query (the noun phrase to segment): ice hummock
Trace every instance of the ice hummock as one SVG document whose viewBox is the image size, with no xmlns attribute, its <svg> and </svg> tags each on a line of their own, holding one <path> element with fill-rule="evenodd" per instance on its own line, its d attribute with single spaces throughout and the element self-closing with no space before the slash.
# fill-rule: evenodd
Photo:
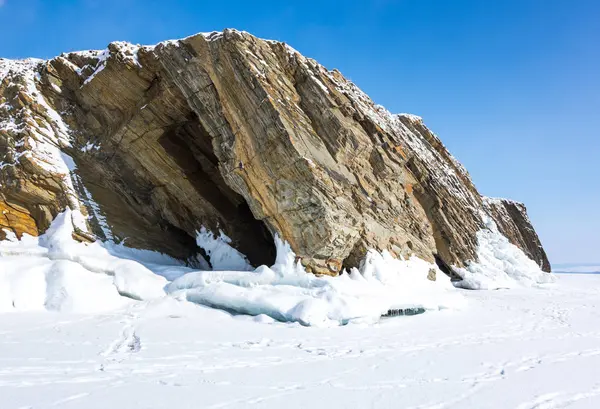
<svg viewBox="0 0 600 409">
<path fill-rule="evenodd" d="M 306 272 L 287 243 L 276 237 L 277 256 L 274 265 L 250 269 L 244 256 L 228 245 L 226 236 L 212 237 L 207 231 L 199 243 L 214 247 L 210 259 L 217 267 L 226 265 L 238 257 L 238 270 L 213 271 L 195 270 L 161 253 L 131 249 L 111 242 L 80 243 L 72 239 L 73 223 L 77 212 L 68 209 L 56 217 L 48 231 L 38 238 L 25 235 L 18 241 L 13 233 L 11 240 L 0 242 L 0 310 L 51 310 L 77 312 L 92 312 L 116 309 L 135 300 L 145 301 L 168 297 L 222 309 L 232 313 L 271 317 L 276 320 L 319 326 L 341 325 L 351 322 L 374 322 L 390 310 L 402 308 L 424 308 L 430 310 L 463 307 L 464 299 L 452 285 L 449 279 L 433 265 L 414 257 L 408 260 L 397 260 L 386 252 L 370 251 L 359 269 L 353 269 L 337 277 L 318 277 Z M 436 270 L 436 282 L 428 279 L 432 269 Z"/>
<path fill-rule="evenodd" d="M 167 285 L 167 292 L 190 301 L 236 313 L 254 315 L 267 315 L 279 321 L 298 322 L 304 325 L 322 326 L 339 325 L 354 321 L 373 322 L 392 309 L 418 307 L 434 310 L 446 308 L 460 308 L 465 300 L 454 289 L 448 278 L 439 271 L 436 282 L 428 280 L 427 275 L 434 266 L 420 259 L 398 260 L 386 252 L 369 251 L 360 269 L 353 269 L 337 277 L 320 277 L 306 273 L 304 269 L 295 259 L 295 255 L 287 243 L 276 237 L 277 258 L 273 267 L 261 266 L 252 272 L 238 271 L 200 271 L 187 274 Z"/>
<path fill-rule="evenodd" d="M 215 270 L 195 270 L 174 259 L 156 252 L 132 249 L 112 242 L 79 243 L 72 239 L 74 221 L 82 216 L 69 209 L 57 216 L 46 233 L 36 238 L 25 234 L 20 241 L 8 231 L 8 239 L 0 243 L 0 311 L 29 310 L 51 310 L 77 312 L 96 312 L 119 308 L 132 300 L 150 300 L 168 297 L 225 310 L 231 313 L 270 317 L 275 320 L 311 326 L 342 325 L 351 322 L 375 322 L 390 311 L 456 309 L 463 308 L 465 300 L 446 276 L 434 265 L 416 257 L 405 260 L 395 259 L 389 252 L 369 250 L 360 267 L 343 272 L 339 277 L 316 276 L 306 272 L 287 243 L 275 236 L 277 255 L 274 265 L 253 269 L 242 254 L 233 248 L 225 235 L 216 236 L 204 229 L 199 233 L 198 243 L 206 249 Z M 455 268 L 462 278 L 455 286 L 472 289 L 489 289 L 534 286 L 554 282 L 554 276 L 544 272 L 518 248 L 510 243 L 499 231 L 490 216 L 481 215 L 487 227 L 478 233 L 478 262 L 472 262 L 465 268 Z"/>
<path fill-rule="evenodd" d="M 218 237 L 204 228 L 198 235 L 198 242 L 206 251 L 215 270 L 197 270 L 165 255 L 153 251 L 131 249 L 111 242 L 80 243 L 73 240 L 74 222 L 82 217 L 77 210 L 68 209 L 57 216 L 46 233 L 37 238 L 25 235 L 19 241 L 12 232 L 7 232 L 9 239 L 0 243 L 0 311 L 29 310 L 51 310 L 77 312 L 94 312 L 115 309 L 135 300 L 144 301 L 168 297 L 225 310 L 231 313 L 264 316 L 283 322 L 295 322 L 309 326 L 342 325 L 351 322 L 375 322 L 390 311 L 456 309 L 463 308 L 465 300 L 448 279 L 435 265 L 415 257 L 405 260 L 393 258 L 389 252 L 369 250 L 359 269 L 353 268 L 337 277 L 316 276 L 306 272 L 287 243 L 275 236 L 277 255 L 274 265 L 252 268 L 243 254 L 232 247 L 229 239 L 222 232 Z M 456 270 L 462 278 L 455 286 L 472 289 L 490 289 L 539 285 L 554 282 L 554 276 L 544 272 L 518 248 L 510 243 L 499 231 L 491 218 L 482 213 L 486 228 L 478 233 L 478 261 Z"/>
</svg>

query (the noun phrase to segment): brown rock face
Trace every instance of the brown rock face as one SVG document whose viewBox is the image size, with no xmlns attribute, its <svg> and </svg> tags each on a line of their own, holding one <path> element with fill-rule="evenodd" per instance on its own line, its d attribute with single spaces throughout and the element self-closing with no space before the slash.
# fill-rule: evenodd
<svg viewBox="0 0 600 409">
<path fill-rule="evenodd" d="M 27 209 L 14 203 L 9 203 L 1 199 L 0 204 L 0 240 L 4 240 L 7 236 L 7 232 L 13 233 L 16 237 L 20 239 L 24 233 L 34 236 L 38 236 L 38 230 L 35 220 Z"/>
<path fill-rule="evenodd" d="M 376 104 L 337 71 L 329 71 L 282 43 L 262 40 L 233 29 L 145 47 L 113 42 L 104 52 L 69 53 L 48 61 L 0 61 L 0 124 L 1 198 L 7 206 L 18 206 L 29 219 L 6 224 L 18 234 L 23 231 L 44 231 L 52 217 L 67 206 L 80 210 L 93 232 L 100 238 L 127 238 L 128 245 L 162 251 L 183 259 L 197 252 L 194 236 L 202 226 L 214 231 L 222 229 L 254 264 L 268 263 L 275 259 L 271 236 L 276 233 L 289 242 L 308 270 L 321 274 L 336 274 L 345 266 L 356 266 L 369 248 L 388 250 L 397 256 L 416 255 L 448 269 L 476 259 L 476 232 L 483 227 L 480 212 L 491 208 L 483 203 L 468 174 L 417 116 L 391 114 Z M 532 236 L 524 233 L 526 218 L 510 218 L 520 237 L 511 241 L 534 257 Z"/>
<path fill-rule="evenodd" d="M 509 239 L 510 242 L 523 250 L 525 254 L 537 263 L 543 271 L 550 272 L 551 266 L 538 236 L 535 231 L 529 218 L 524 204 L 506 199 L 498 199 L 485 197 L 483 201 L 488 214 L 490 214 L 496 223 L 500 232 Z"/>
</svg>

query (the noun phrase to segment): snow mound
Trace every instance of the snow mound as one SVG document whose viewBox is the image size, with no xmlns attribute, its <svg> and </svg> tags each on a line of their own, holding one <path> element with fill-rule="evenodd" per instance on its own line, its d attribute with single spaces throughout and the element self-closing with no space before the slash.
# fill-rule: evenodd
<svg viewBox="0 0 600 409">
<path fill-rule="evenodd" d="M 66 310 L 76 312 L 90 312 L 111 310 L 124 304 L 128 298 L 140 300 L 159 298 L 165 296 L 164 287 L 168 281 L 137 261 L 112 255 L 111 246 L 97 242 L 90 244 L 76 242 L 72 238 L 74 221 L 82 216 L 68 209 L 57 216 L 46 233 L 38 238 L 25 235 L 20 241 L 16 240 L 0 242 L 0 311 L 15 309 L 20 310 Z"/>
<path fill-rule="evenodd" d="M 511 288 L 522 286 L 535 286 L 556 282 L 556 277 L 552 274 L 545 272 L 518 247 L 510 243 L 508 239 L 500 233 L 493 219 L 485 213 L 481 215 L 486 228 L 477 233 L 478 244 L 477 255 L 479 261 L 470 263 L 466 268 L 453 268 L 463 279 L 454 284 L 458 287 L 472 289 L 488 289 Z"/>
<path fill-rule="evenodd" d="M 178 298 L 240 314 L 265 315 L 279 321 L 294 322 L 309 326 L 322 326 L 341 325 L 351 322 L 374 322 L 391 309 L 421 307 L 428 309 L 461 308 L 465 301 L 454 289 L 447 277 L 433 265 L 417 258 L 404 261 L 395 259 L 388 253 L 369 252 L 360 270 L 354 269 L 337 277 L 319 277 L 306 273 L 302 266 L 295 261 L 295 255 L 287 244 L 276 237 L 277 259 L 273 267 L 261 266 L 253 271 L 198 271 L 187 274 L 177 279 L 167 286 L 167 292 Z M 434 269 L 437 280 L 432 282 L 426 278 Z"/>
<path fill-rule="evenodd" d="M 120 296 L 110 277 L 92 273 L 76 263 L 67 260 L 29 259 L 25 262 L 14 256 L 0 258 L 0 268 L 3 272 L 0 276 L 0 312 L 15 310 L 43 310 L 85 313 L 104 312 L 118 308 L 126 304 L 127 300 Z M 16 262 L 19 266 L 18 270 L 10 267 Z"/>
</svg>

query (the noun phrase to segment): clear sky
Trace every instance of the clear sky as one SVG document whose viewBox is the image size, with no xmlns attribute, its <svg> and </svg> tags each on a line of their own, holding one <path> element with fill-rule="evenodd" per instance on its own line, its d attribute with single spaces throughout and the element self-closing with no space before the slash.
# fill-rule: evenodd
<svg viewBox="0 0 600 409">
<path fill-rule="evenodd" d="M 0 58 L 51 57 L 67 51 L 105 47 L 110 41 L 121 40 L 145 44 L 231 27 L 251 32 L 257 36 L 284 41 L 330 68 L 337 68 L 390 111 L 417 113 L 468 169 L 481 193 L 524 201 L 552 263 L 600 262 L 600 0 L 460 0 L 288 1 L 95 0 L 0 0 Z"/>
</svg>

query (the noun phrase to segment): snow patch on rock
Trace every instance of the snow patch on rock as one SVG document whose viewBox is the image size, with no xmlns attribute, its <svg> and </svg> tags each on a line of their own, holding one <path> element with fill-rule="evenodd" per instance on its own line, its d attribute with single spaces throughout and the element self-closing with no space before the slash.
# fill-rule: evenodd
<svg viewBox="0 0 600 409">
<path fill-rule="evenodd" d="M 73 184 L 72 173 L 77 168 L 71 157 L 61 150 L 72 146 L 71 139 L 71 132 L 59 113 L 51 107 L 37 87 L 40 77 L 39 71 L 44 62 L 36 59 L 19 60 L 10 60 L 0 59 L 0 80 L 6 80 L 11 81 L 11 86 L 16 87 L 35 102 L 34 104 L 22 107 L 16 112 L 0 123 L 0 129 L 19 135 L 18 142 L 12 152 L 12 162 L 0 162 L 0 168 L 10 165 L 15 165 L 24 159 L 30 160 L 42 170 L 62 179 L 65 187 L 65 192 L 70 206 L 74 211 L 76 227 L 83 231 L 88 231 L 84 216 L 79 217 L 81 209 L 79 199 Z M 35 112 L 29 107 L 36 106 Z"/>
<path fill-rule="evenodd" d="M 209 257 L 213 270 L 234 270 L 247 271 L 254 269 L 244 255 L 231 246 L 231 239 L 220 230 L 219 236 L 215 236 L 212 232 L 203 227 L 197 234 L 196 239 L 197 245 L 205 251 Z"/>
<path fill-rule="evenodd" d="M 98 60 L 94 69 L 93 73 L 85 80 L 83 85 L 85 85 L 92 81 L 100 72 L 104 70 L 107 64 L 108 59 L 110 56 L 109 50 L 107 48 L 106 50 L 102 50 L 95 58 Z"/>
<path fill-rule="evenodd" d="M 407 113 L 400 113 L 395 115 L 405 117 L 412 121 L 413 122 L 421 122 L 423 121 L 422 117 L 413 114 Z"/>
</svg>

